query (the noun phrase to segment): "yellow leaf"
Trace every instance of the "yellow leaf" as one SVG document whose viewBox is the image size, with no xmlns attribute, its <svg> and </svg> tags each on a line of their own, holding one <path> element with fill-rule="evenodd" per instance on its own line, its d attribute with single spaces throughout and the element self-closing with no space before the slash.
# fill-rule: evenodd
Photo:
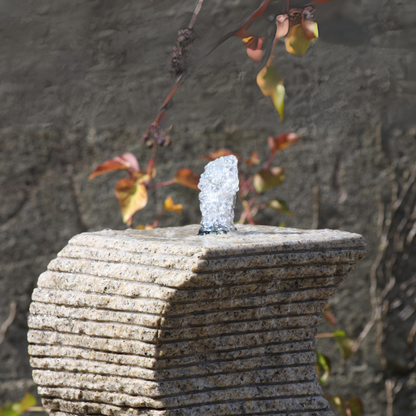
<svg viewBox="0 0 416 416">
<path fill-rule="evenodd" d="M 257 83 L 262 92 L 266 96 L 272 96 L 278 85 L 283 83 L 283 79 L 274 67 L 270 66 L 266 66 L 261 70 L 257 76 Z"/>
<path fill-rule="evenodd" d="M 263 94 L 271 97 L 274 105 L 279 114 L 281 120 L 283 120 L 284 112 L 284 107 L 285 89 L 283 85 L 283 79 L 274 67 L 270 66 L 267 66 L 261 70 L 257 76 L 257 83 Z"/>
<path fill-rule="evenodd" d="M 177 204 L 175 205 L 173 200 L 171 196 L 168 196 L 165 201 L 164 204 L 164 210 L 166 211 L 175 212 L 179 214 L 182 214 L 183 207 L 182 204 Z"/>
<path fill-rule="evenodd" d="M 272 100 L 274 105 L 279 114 L 281 121 L 283 121 L 284 115 L 284 104 L 285 92 L 285 88 L 283 85 L 279 84 L 276 88 L 274 92 L 273 91 Z"/>
<path fill-rule="evenodd" d="M 131 224 L 132 217 L 136 211 L 143 209 L 147 205 L 148 199 L 147 190 L 145 186 L 141 184 L 138 184 L 134 181 L 130 179 L 121 179 L 116 185 L 115 189 L 116 197 L 118 198 L 121 210 L 123 221 L 125 223 Z"/>
<path fill-rule="evenodd" d="M 286 46 L 286 50 L 290 53 L 296 55 L 303 55 L 308 49 L 311 43 L 319 36 L 318 29 L 316 22 L 311 22 L 316 26 L 313 28 L 308 27 L 307 33 L 308 37 L 306 36 L 302 24 L 295 25 L 291 27 L 285 39 Z M 316 37 L 312 39 L 308 39 L 311 35 L 311 32 Z"/>
<path fill-rule="evenodd" d="M 156 228 L 152 226 L 154 225 L 151 225 L 147 224 L 145 225 L 140 224 L 135 228 L 139 230 L 149 229 L 153 229 Z"/>
</svg>

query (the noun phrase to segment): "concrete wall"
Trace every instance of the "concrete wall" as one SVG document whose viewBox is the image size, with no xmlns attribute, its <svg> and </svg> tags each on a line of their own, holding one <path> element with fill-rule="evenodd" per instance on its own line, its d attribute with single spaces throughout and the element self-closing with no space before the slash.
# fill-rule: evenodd
<svg viewBox="0 0 416 416">
<path fill-rule="evenodd" d="M 97 164 L 130 150 L 144 164 L 150 152 L 139 140 L 174 83 L 169 74 L 169 58 L 179 30 L 189 23 L 195 0 L 114 1 L 100 0 L 16 0 L 0 0 L 0 266 L 0 323 L 8 317 L 10 301 L 17 300 L 18 314 L 0 347 L 0 402 L 18 398 L 27 390 L 34 391 L 26 348 L 27 317 L 30 296 L 40 272 L 73 235 L 88 230 L 123 227 L 113 188 L 121 172 L 88 181 L 88 176 Z M 254 80 L 260 68 L 248 59 L 239 39 L 230 39 L 198 65 L 177 91 L 165 125 L 173 124 L 172 146 L 158 153 L 158 179 L 169 180 L 178 168 L 189 167 L 201 174 L 205 163 L 197 157 L 222 146 L 247 155 L 254 150 L 266 158 L 266 137 L 290 130 L 302 134 L 302 141 L 278 155 L 277 163 L 287 168 L 285 184 L 270 195 L 285 198 L 296 215 L 291 219 L 269 212 L 262 214 L 261 221 L 275 226 L 284 220 L 287 226 L 333 228 L 363 233 L 369 243 L 367 256 L 331 303 L 341 329 L 356 338 L 372 316 L 370 271 L 378 256 L 382 221 L 389 208 L 394 190 L 405 191 L 416 159 L 416 5 L 414 0 L 336 0 L 316 7 L 321 37 L 303 58 L 288 55 L 280 44 L 275 60 L 285 79 L 287 91 L 286 119 L 281 124 L 270 100 L 263 97 Z M 377 294 L 386 286 L 386 267 L 393 264 L 395 281 L 388 293 L 384 325 L 373 327 L 357 354 L 344 365 L 333 341 L 319 341 L 318 347 L 334 359 L 334 373 L 327 389 L 332 394 L 359 395 L 363 399 L 367 415 L 386 415 L 385 379 L 404 383 L 395 400 L 395 414 L 412 416 L 416 409 L 415 343 L 407 345 L 407 338 L 415 319 L 414 283 L 406 284 L 416 271 L 414 239 L 407 248 L 408 258 L 393 248 L 387 250 L 373 278 L 378 284 Z M 191 60 L 196 58 L 258 2 L 246 0 L 206 0 L 197 25 Z M 160 224 L 166 226 L 200 222 L 196 191 L 176 185 L 153 192 L 148 207 L 137 215 L 136 223 L 152 222 L 168 193 L 185 208 L 183 216 L 169 215 Z M 397 213 L 396 223 L 405 222 L 408 236 L 415 192 L 413 187 Z M 390 227 L 389 240 L 403 237 L 398 228 Z"/>
</svg>

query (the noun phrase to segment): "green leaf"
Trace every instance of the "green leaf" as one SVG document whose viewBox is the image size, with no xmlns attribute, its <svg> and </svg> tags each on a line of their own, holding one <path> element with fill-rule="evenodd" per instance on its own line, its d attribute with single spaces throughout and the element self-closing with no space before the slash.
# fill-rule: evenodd
<svg viewBox="0 0 416 416">
<path fill-rule="evenodd" d="M 28 408 L 36 405 L 37 404 L 37 400 L 36 399 L 32 394 L 28 393 L 26 393 L 24 397 L 20 403 L 22 412 L 27 410 Z"/>
<path fill-rule="evenodd" d="M 294 215 L 289 209 L 287 204 L 284 200 L 280 199 L 272 199 L 274 200 L 270 200 L 267 204 L 267 206 L 281 213 L 292 216 Z"/>
<path fill-rule="evenodd" d="M 352 340 L 348 337 L 344 331 L 340 330 L 333 332 L 334 338 L 335 342 L 336 341 L 345 361 L 353 354 L 353 346 L 354 344 Z"/>
<path fill-rule="evenodd" d="M 264 169 L 258 172 L 254 177 L 253 184 L 256 192 L 261 193 L 265 192 L 267 190 L 281 185 L 283 181 L 285 176 L 285 172 L 284 168 L 278 167 L 273 167 L 268 169 Z"/>
<path fill-rule="evenodd" d="M 330 358 L 320 353 L 319 351 L 315 350 L 317 355 L 317 372 L 319 377 L 319 381 L 321 385 L 325 384 L 331 372 L 331 362 Z"/>
<path fill-rule="evenodd" d="M 362 401 L 357 397 L 351 397 L 348 401 L 351 412 L 351 416 L 363 416 L 364 414 L 364 407 Z"/>
<path fill-rule="evenodd" d="M 35 397 L 31 393 L 26 393 L 24 397 L 21 401 L 12 403 L 7 403 L 0 407 L 0 416 L 17 416 L 24 412 L 29 408 L 36 405 L 37 402 Z"/>
</svg>

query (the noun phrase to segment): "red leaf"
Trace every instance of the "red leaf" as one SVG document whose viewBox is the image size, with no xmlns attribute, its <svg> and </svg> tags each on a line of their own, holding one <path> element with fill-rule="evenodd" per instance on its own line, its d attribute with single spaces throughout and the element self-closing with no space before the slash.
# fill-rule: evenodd
<svg viewBox="0 0 416 416">
<path fill-rule="evenodd" d="M 140 171 L 138 162 L 136 158 L 133 154 L 128 152 L 123 154 L 122 156 L 118 156 L 112 159 L 107 161 L 100 165 L 93 171 L 89 177 L 90 180 L 102 174 L 118 170 L 122 170 L 124 169 L 129 171 L 131 173 Z"/>
<path fill-rule="evenodd" d="M 269 136 L 268 140 L 268 144 L 272 154 L 275 154 L 276 152 L 281 150 L 295 143 L 299 140 L 300 140 L 300 136 L 294 133 L 288 132 L 286 132 L 276 137 Z"/>
<path fill-rule="evenodd" d="M 175 176 L 174 178 L 176 182 L 182 185 L 189 187 L 193 189 L 199 190 L 198 186 L 199 180 L 199 176 L 197 175 L 189 169 L 187 168 L 183 168 L 176 172 Z"/>
<path fill-rule="evenodd" d="M 262 49 L 263 43 L 265 38 L 263 37 L 258 38 L 252 37 L 251 37 L 249 41 L 246 44 L 246 50 L 247 54 L 253 61 L 257 63 L 261 61 L 264 53 Z M 244 38 L 243 41 L 245 40 Z"/>
<path fill-rule="evenodd" d="M 278 15 L 276 18 L 276 24 L 277 28 L 274 42 L 276 43 L 278 40 L 287 35 L 287 34 L 289 30 L 289 18 L 287 14 L 282 14 L 284 15 Z"/>
<path fill-rule="evenodd" d="M 227 149 L 223 148 L 216 150 L 207 155 L 201 157 L 201 159 L 205 160 L 212 161 L 218 158 L 225 156 L 233 155 L 239 158 L 239 156 L 235 153 L 234 153 Z"/>
<path fill-rule="evenodd" d="M 305 19 L 305 15 L 303 13 L 302 15 L 302 26 L 305 37 L 309 40 L 313 40 L 317 38 L 316 34 L 317 34 L 316 24 L 313 20 L 309 20 Z"/>
</svg>

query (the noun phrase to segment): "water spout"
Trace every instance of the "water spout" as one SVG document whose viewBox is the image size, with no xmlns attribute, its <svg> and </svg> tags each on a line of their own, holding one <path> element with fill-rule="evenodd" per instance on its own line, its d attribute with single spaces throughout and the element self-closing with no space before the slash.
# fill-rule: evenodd
<svg viewBox="0 0 416 416">
<path fill-rule="evenodd" d="M 198 186 L 201 191 L 199 195 L 200 204 L 200 208 L 202 216 L 201 225 L 198 235 L 213 234 L 225 234 L 236 229 L 234 225 L 234 210 L 236 199 L 236 194 L 239 189 L 238 166 L 238 160 L 235 156 L 231 155 L 219 158 L 207 164 L 204 172 L 201 176 Z"/>
</svg>

